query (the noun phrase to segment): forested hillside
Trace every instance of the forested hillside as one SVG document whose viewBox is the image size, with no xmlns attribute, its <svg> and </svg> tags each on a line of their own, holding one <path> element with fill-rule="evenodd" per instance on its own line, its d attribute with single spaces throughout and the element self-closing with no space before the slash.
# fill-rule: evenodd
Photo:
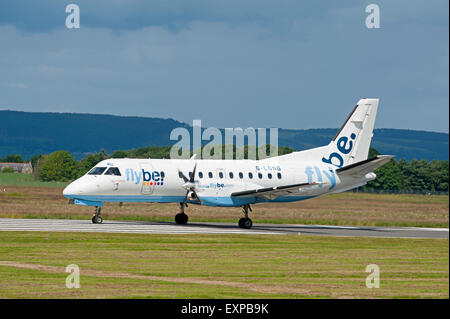
<svg viewBox="0 0 450 319">
<path fill-rule="evenodd" d="M 39 113 L 8 111 L 0 111 L 0 158 L 10 154 L 19 154 L 25 159 L 40 154 L 46 154 L 59 150 L 66 150 L 73 154 L 76 159 L 82 159 L 89 153 L 95 153 L 103 149 L 110 154 L 117 150 L 126 150 L 151 146 L 171 146 L 176 142 L 170 140 L 170 133 L 174 128 L 181 127 L 192 129 L 189 125 L 172 119 L 168 119 L 88 114 L 62 113 Z M 375 129 L 372 144 L 380 153 L 394 155 L 399 159 L 447 160 L 449 156 L 449 135 L 445 133 L 394 129 Z M 327 144 L 336 133 L 337 127 L 328 129 L 288 130 L 280 129 L 278 145 L 289 147 L 295 150 L 302 150 Z"/>
</svg>

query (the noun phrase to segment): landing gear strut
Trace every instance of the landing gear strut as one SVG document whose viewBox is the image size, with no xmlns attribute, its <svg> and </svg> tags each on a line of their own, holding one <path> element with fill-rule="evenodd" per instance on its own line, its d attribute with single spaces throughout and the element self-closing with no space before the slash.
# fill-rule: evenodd
<svg viewBox="0 0 450 319">
<path fill-rule="evenodd" d="M 101 214 L 101 208 L 100 206 L 96 206 L 95 208 L 95 212 L 93 217 L 92 218 L 92 223 L 97 224 L 101 224 L 103 221 L 103 219 L 100 214 Z"/>
<path fill-rule="evenodd" d="M 242 206 L 244 214 L 245 217 L 240 219 L 238 223 L 238 224 L 240 228 L 249 229 L 251 228 L 253 224 L 251 219 L 248 216 L 248 210 L 252 211 L 252 210 L 249 204 L 247 204 Z"/>
<path fill-rule="evenodd" d="M 187 204 L 183 202 L 178 204 L 181 206 L 180 207 L 180 213 L 176 214 L 175 218 L 175 222 L 178 224 L 187 224 L 188 220 L 188 216 L 184 213 L 184 207 L 188 205 Z"/>
</svg>

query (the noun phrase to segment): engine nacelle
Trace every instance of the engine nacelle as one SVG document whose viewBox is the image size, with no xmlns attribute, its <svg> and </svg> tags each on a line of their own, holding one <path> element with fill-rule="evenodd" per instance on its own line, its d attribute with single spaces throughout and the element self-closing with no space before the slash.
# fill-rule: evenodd
<svg viewBox="0 0 450 319">
<path fill-rule="evenodd" d="M 191 191 L 191 192 L 188 193 L 188 198 L 191 200 L 196 200 L 197 198 L 196 194 L 195 193 Z"/>
<path fill-rule="evenodd" d="M 365 176 L 366 181 L 370 181 L 376 179 L 376 174 L 373 172 L 369 172 L 371 173 L 367 173 Z"/>
</svg>

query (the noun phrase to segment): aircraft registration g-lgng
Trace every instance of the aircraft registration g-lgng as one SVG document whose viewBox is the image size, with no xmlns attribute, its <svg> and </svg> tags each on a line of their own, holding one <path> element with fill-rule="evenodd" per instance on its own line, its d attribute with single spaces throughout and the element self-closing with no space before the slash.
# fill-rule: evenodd
<svg viewBox="0 0 450 319">
<path fill-rule="evenodd" d="M 138 202 L 179 203 L 179 213 L 174 217 L 177 224 L 187 224 L 188 218 L 184 211 L 188 203 L 193 204 L 220 207 L 242 207 L 244 215 L 239 221 L 239 227 L 248 229 L 252 227 L 252 221 L 248 216 L 251 204 L 270 202 L 291 202 L 305 200 L 329 193 L 337 193 L 361 186 L 376 178 L 374 170 L 389 161 L 394 156 L 380 155 L 367 160 L 379 99 L 361 99 L 330 143 L 325 146 L 260 160 L 196 160 L 195 156 L 189 159 L 108 159 L 99 163 L 86 174 L 69 185 L 63 190 L 63 195 L 75 204 L 95 206 L 95 213 L 92 219 L 92 223 L 102 223 L 101 208 L 104 202 Z"/>
</svg>

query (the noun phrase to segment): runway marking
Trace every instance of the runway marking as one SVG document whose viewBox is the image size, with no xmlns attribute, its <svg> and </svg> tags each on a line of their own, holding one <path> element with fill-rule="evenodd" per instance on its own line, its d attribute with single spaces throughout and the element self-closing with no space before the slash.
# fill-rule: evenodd
<svg viewBox="0 0 450 319">
<path fill-rule="evenodd" d="M 123 233 L 148 233 L 171 234 L 209 233 L 212 234 L 238 234 L 242 233 L 255 234 L 279 234 L 279 232 L 267 231 L 249 231 L 235 227 L 231 227 L 222 229 L 219 227 L 206 229 L 203 227 L 189 225 L 183 225 L 156 223 L 136 222 L 106 221 L 101 224 L 94 224 L 89 220 L 77 220 L 29 219 L 0 219 L 0 231 L 58 231 L 67 232 L 71 231 L 78 232 L 100 232 Z"/>
<path fill-rule="evenodd" d="M 398 231 L 407 230 L 417 230 L 434 231 L 438 231 L 449 232 L 449 228 L 435 228 L 415 227 L 376 227 L 377 229 L 382 230 L 400 230 Z M 295 224 L 290 224 L 291 226 L 306 227 L 316 227 L 325 228 L 346 229 L 360 229 L 366 227 L 366 226 L 345 226 L 327 225 L 315 225 Z M 368 227 L 375 227 L 373 226 L 367 226 Z"/>
<path fill-rule="evenodd" d="M 430 228 L 396 227 L 343 226 L 323 225 L 279 224 L 257 224 L 251 229 L 242 229 L 231 223 L 190 223 L 186 225 L 178 225 L 174 223 L 162 222 L 120 221 L 106 221 L 102 224 L 94 224 L 89 220 L 57 219 L 22 219 L 0 218 L 0 231 L 43 231 L 66 232 L 93 232 L 116 233 L 157 234 L 238 234 L 269 235 L 291 234 L 292 235 L 312 235 L 335 236 L 357 237 L 408 238 L 449 238 L 449 229 Z"/>
</svg>

